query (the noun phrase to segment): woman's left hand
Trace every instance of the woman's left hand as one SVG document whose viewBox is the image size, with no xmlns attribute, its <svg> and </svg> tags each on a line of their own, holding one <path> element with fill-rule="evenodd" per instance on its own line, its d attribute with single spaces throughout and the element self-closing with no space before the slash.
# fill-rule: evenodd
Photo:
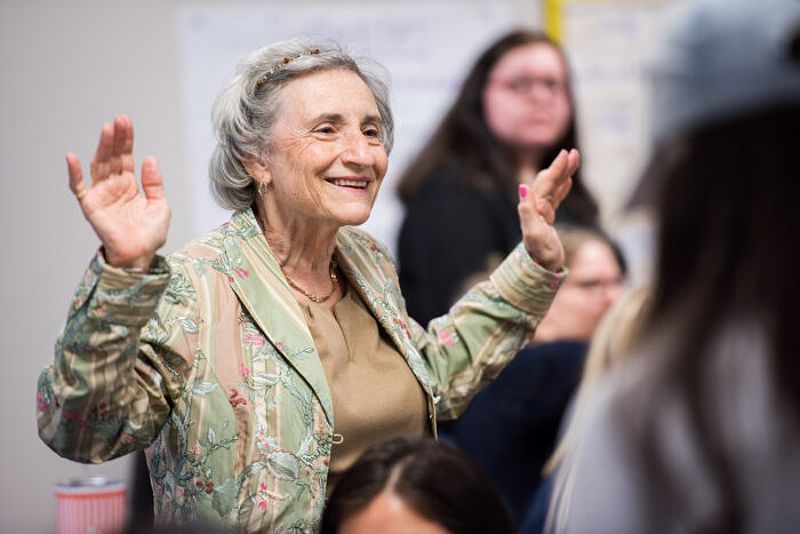
<svg viewBox="0 0 800 534">
<path fill-rule="evenodd" d="M 572 184 L 572 176 L 580 164 L 580 154 L 575 148 L 568 151 L 562 150 L 549 167 L 539 172 L 531 184 L 520 184 L 519 189 L 519 201 L 518 208 L 524 244 L 531 258 L 539 265 L 552 272 L 559 271 L 564 264 L 565 259 L 564 250 L 557 232 L 553 226 L 557 209 L 569 192 Z"/>
</svg>

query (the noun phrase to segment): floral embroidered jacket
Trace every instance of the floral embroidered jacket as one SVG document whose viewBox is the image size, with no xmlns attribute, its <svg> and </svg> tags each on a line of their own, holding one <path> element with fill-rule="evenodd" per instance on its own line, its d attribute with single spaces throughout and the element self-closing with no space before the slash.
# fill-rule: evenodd
<svg viewBox="0 0 800 534">
<path fill-rule="evenodd" d="M 99 463 L 147 446 L 155 500 L 155 515 L 158 524 L 201 522 L 241 531 L 306 532 L 317 530 L 323 507 L 334 425 L 330 388 L 303 315 L 250 209 L 235 213 L 228 223 L 155 264 L 148 274 L 130 273 L 110 267 L 97 254 L 78 288 L 64 330 L 57 342 L 55 361 L 41 373 L 38 385 L 38 423 L 40 438 L 59 454 L 75 461 Z M 396 270 L 386 250 L 361 230 L 347 227 L 339 231 L 335 255 L 344 275 L 399 350 L 427 394 L 431 432 L 435 434 L 437 417 L 455 418 L 481 386 L 493 378 L 524 344 L 529 342 L 564 275 L 550 273 L 535 265 L 520 245 L 486 282 L 475 287 L 445 316 L 432 321 L 427 331 L 409 318 L 398 286 Z"/>
</svg>

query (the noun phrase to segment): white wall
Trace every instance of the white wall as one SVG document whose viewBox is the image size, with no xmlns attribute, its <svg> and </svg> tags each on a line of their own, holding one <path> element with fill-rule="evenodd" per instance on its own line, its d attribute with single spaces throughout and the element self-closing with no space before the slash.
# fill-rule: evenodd
<svg viewBox="0 0 800 534">
<path fill-rule="evenodd" d="M 30 0 L 4 0 L 0 5 L 0 245 L 0 311 L 0 354 L 4 371 L 0 380 L 2 483 L 0 502 L 0 532 L 52 532 L 55 528 L 55 501 L 52 488 L 57 480 L 84 474 L 84 467 L 57 457 L 37 439 L 35 421 L 35 382 L 40 369 L 51 360 L 53 343 L 62 324 L 73 289 L 98 244 L 68 190 L 63 157 L 67 151 L 75 151 L 85 163 L 91 158 L 100 125 L 118 113 L 129 113 L 135 120 L 138 160 L 149 153 L 159 157 L 174 215 L 166 252 L 191 237 L 187 198 L 191 188 L 206 187 L 205 177 L 187 175 L 185 121 L 181 115 L 178 38 L 175 32 L 175 16 L 180 5 L 216 5 L 212 2 L 75 0 L 70 2 Z M 538 20 L 538 0 L 510 0 L 520 22 Z M 129 462 L 122 460 L 88 468 L 91 473 L 126 478 Z"/>
<path fill-rule="evenodd" d="M 75 2 L 4 0 L 0 9 L 0 107 L 0 181 L 2 265 L 0 284 L 2 298 L 1 353 L 3 368 L 0 405 L 2 409 L 2 497 L 0 501 L 0 532 L 55 532 L 55 500 L 52 489 L 57 480 L 84 474 L 84 467 L 59 458 L 37 439 L 35 421 L 35 388 L 38 371 L 52 358 L 54 341 L 64 318 L 75 285 L 98 244 L 68 190 L 63 155 L 74 150 L 85 163 L 92 157 L 100 125 L 120 112 L 134 116 L 138 137 L 137 154 L 158 154 L 167 182 L 167 191 L 175 212 L 168 248 L 188 238 L 182 203 L 186 188 L 196 186 L 184 174 L 178 97 L 176 57 L 170 7 L 158 7 L 158 2 L 127 2 L 87 1 Z M 117 477 L 127 476 L 127 459 L 91 467 L 91 473 Z"/>
</svg>

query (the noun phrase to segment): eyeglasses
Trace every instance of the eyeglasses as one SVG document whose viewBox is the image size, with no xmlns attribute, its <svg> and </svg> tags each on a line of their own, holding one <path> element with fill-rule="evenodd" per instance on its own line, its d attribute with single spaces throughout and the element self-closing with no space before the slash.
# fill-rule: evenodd
<svg viewBox="0 0 800 534">
<path fill-rule="evenodd" d="M 496 79 L 491 80 L 507 90 L 519 96 L 527 96 L 533 93 L 536 88 L 540 87 L 546 94 L 550 96 L 565 92 L 566 85 L 565 81 L 552 78 L 519 77 L 506 80 Z"/>
</svg>

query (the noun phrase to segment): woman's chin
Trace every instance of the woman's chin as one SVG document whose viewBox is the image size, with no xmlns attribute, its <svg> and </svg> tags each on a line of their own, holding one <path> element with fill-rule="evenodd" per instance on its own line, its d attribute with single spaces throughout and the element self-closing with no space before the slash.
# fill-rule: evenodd
<svg viewBox="0 0 800 534">
<path fill-rule="evenodd" d="M 336 218 L 340 226 L 358 226 L 366 222 L 370 215 L 371 210 L 350 210 L 346 213 L 342 213 Z"/>
</svg>

